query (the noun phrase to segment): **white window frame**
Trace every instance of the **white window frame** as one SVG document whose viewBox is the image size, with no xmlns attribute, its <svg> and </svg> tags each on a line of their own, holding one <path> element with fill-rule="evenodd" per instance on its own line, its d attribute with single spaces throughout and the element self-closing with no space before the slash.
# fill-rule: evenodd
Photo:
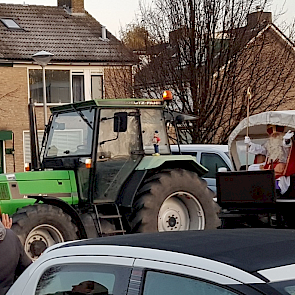
<svg viewBox="0 0 295 295">
<path fill-rule="evenodd" d="M 70 71 L 70 88 L 71 104 L 73 101 L 73 76 L 84 76 L 84 95 L 85 101 L 89 99 L 86 98 L 86 79 L 84 71 Z"/>
<path fill-rule="evenodd" d="M 96 75 L 102 76 L 103 82 L 103 99 L 105 96 L 105 85 L 104 80 L 105 82 L 104 67 L 100 66 L 63 66 L 51 65 L 47 65 L 45 70 L 65 70 L 70 71 L 70 91 L 71 101 L 67 103 L 47 103 L 48 107 L 68 104 L 69 103 L 73 103 L 72 82 L 72 75 L 84 75 L 84 87 L 85 101 L 91 100 L 91 76 Z M 37 65 L 14 65 L 14 67 L 24 67 L 27 69 L 28 93 L 28 102 L 29 104 L 30 95 L 29 72 L 29 70 L 37 69 L 41 70 L 41 67 Z M 43 106 L 43 103 L 36 103 L 35 106 Z"/>
<path fill-rule="evenodd" d="M 92 72 L 90 74 L 90 84 L 89 88 L 90 92 L 89 90 L 90 99 L 92 99 L 92 82 L 91 84 L 92 80 L 93 75 L 94 76 L 98 76 L 102 77 L 102 99 L 104 99 L 105 95 L 105 91 L 104 87 L 105 83 L 104 84 L 104 79 L 103 75 L 98 73 Z"/>
<path fill-rule="evenodd" d="M 2 143 L 2 149 L 3 153 L 2 157 L 3 155 L 3 164 L 2 162 L 3 166 L 3 173 L 6 173 L 7 169 L 6 171 L 6 142 L 4 139 Z"/>
<path fill-rule="evenodd" d="M 29 156 L 31 152 L 30 141 L 30 131 L 28 130 L 24 130 L 23 133 L 23 156 L 24 170 L 25 172 L 25 163 L 31 163 L 31 161 L 26 161 L 27 159 L 28 154 L 25 152 L 28 152 L 26 147 L 28 143 L 27 142 L 27 136 L 28 134 L 29 144 Z M 39 150 L 41 149 L 42 140 L 43 138 L 44 130 L 38 130 L 37 132 L 38 134 Z"/>
</svg>

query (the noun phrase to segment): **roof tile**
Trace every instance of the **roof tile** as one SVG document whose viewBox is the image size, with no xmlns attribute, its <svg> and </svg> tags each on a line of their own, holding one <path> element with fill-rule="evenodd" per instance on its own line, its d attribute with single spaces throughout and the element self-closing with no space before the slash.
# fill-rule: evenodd
<svg viewBox="0 0 295 295">
<path fill-rule="evenodd" d="M 130 51 L 123 46 L 119 40 L 108 31 L 107 36 L 109 40 L 101 40 L 101 24 L 96 20 L 87 12 L 83 15 L 71 15 L 60 7 L 48 6 L 26 5 L 4 4 L 0 3 L 0 18 L 12 18 L 24 30 L 16 30 L 8 29 L 5 25 L 0 22 L 0 58 L 8 60 L 21 60 L 32 61 L 32 55 L 40 51 L 45 50 L 54 54 L 53 61 L 62 61 L 113 62 L 117 62 L 128 61 L 135 62 L 136 58 Z"/>
</svg>

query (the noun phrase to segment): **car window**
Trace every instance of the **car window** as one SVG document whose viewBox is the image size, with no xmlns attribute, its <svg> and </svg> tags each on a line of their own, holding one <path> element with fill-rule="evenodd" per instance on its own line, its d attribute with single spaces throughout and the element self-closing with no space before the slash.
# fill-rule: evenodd
<svg viewBox="0 0 295 295">
<path fill-rule="evenodd" d="M 215 285 L 202 281 L 195 279 L 180 276 L 172 274 L 162 273 L 158 272 L 148 271 L 146 275 L 143 292 L 143 295 L 197 295 L 195 294 L 202 295 L 236 295 L 236 293 L 222 287 Z"/>
<path fill-rule="evenodd" d="M 57 265 L 46 270 L 41 277 L 38 283 L 35 295 L 54 295 L 81 294 L 87 294 L 106 295 L 110 294 L 117 295 L 125 295 L 127 290 L 129 278 L 131 272 L 130 268 L 122 266 L 104 265 L 68 264 L 70 265 Z"/>
<path fill-rule="evenodd" d="M 279 280 L 281 281 L 269 283 L 269 285 L 280 292 L 280 294 L 289 295 L 294 295 L 295 293 L 295 280 Z"/>
<path fill-rule="evenodd" d="M 216 178 L 216 173 L 220 167 L 226 167 L 229 172 L 230 170 L 230 169 L 226 163 L 219 155 L 212 153 L 202 153 L 201 158 L 201 164 L 207 168 L 209 170 L 208 173 L 203 176 L 203 177 L 212 178 Z"/>
</svg>

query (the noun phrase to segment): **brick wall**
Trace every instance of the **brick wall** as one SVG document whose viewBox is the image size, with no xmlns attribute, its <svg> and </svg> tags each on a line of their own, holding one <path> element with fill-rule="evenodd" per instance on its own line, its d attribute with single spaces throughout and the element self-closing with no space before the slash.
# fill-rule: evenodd
<svg viewBox="0 0 295 295">
<path fill-rule="evenodd" d="M 63 7 L 64 5 L 70 8 L 71 8 L 73 13 L 84 13 L 84 0 L 58 0 L 57 3 L 57 5 Z"/>
<path fill-rule="evenodd" d="M 84 0 L 72 0 L 72 12 L 75 13 L 84 13 Z"/>
<path fill-rule="evenodd" d="M 28 99 L 27 76 L 27 72 L 25 68 L 0 67 L 1 86 L 0 89 L 0 130 L 13 130 L 15 145 L 15 159 L 16 171 L 23 171 L 24 164 L 23 163 L 23 130 L 28 130 L 28 112 L 27 105 Z M 13 164 L 13 155 L 6 155 L 6 172 L 13 172 L 14 169 Z M 12 141 L 5 141 L 6 148 L 12 148 Z"/>
<path fill-rule="evenodd" d="M 11 130 L 14 135 L 14 147 L 15 151 L 14 156 L 10 154 L 5 155 L 6 167 L 6 172 L 9 173 L 14 172 L 14 161 L 15 163 L 15 172 L 20 172 L 24 171 L 23 137 L 23 131 L 29 131 L 28 100 L 28 93 L 27 68 L 0 67 L 1 86 L 0 89 L 0 130 Z M 42 105 L 41 107 L 36 107 L 36 114 L 39 130 L 44 130 L 44 113 Z M 5 142 L 5 148 L 13 148 L 13 141 L 11 140 Z M 48 116 L 50 115 L 50 111 L 48 108 Z"/>
</svg>

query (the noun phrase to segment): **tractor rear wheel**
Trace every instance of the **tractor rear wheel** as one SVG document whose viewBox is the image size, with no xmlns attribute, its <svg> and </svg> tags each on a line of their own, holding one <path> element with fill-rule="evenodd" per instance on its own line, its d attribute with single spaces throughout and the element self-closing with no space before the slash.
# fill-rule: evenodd
<svg viewBox="0 0 295 295">
<path fill-rule="evenodd" d="M 159 172 L 145 181 L 138 193 L 134 205 L 134 210 L 130 217 L 131 232 L 145 232 L 168 231 L 193 230 L 214 229 L 221 225 L 218 215 L 220 209 L 213 199 L 215 195 L 212 191 L 208 189 L 206 182 L 195 173 L 187 170 L 179 169 L 173 169 Z"/>
<path fill-rule="evenodd" d="M 63 212 L 63 210 L 55 206 L 44 204 L 36 204 L 34 205 L 27 206 L 18 210 L 12 217 L 13 222 L 12 229 L 18 236 L 24 246 L 25 251 L 32 260 L 36 260 L 42 253 L 45 249 L 57 243 L 78 239 L 77 232 L 77 227 L 73 224 L 69 215 Z"/>
</svg>

